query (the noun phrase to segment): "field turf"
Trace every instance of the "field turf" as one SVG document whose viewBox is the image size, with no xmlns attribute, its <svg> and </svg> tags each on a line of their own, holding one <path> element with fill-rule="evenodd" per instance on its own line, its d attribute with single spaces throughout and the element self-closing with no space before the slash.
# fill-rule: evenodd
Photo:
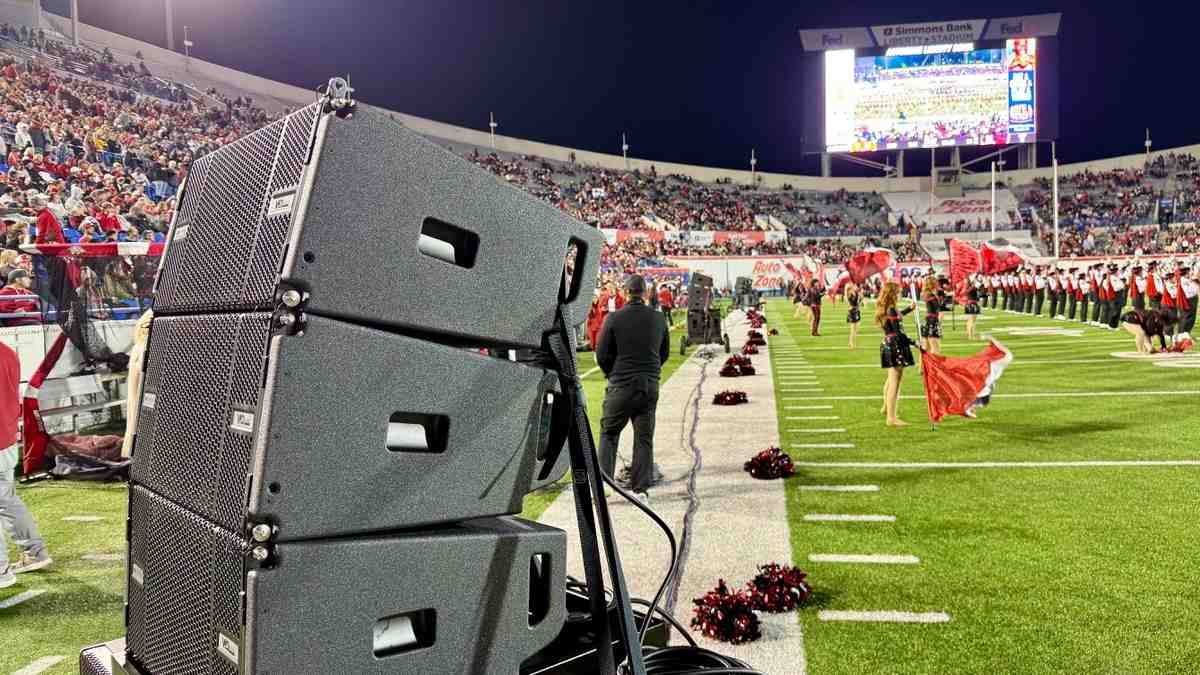
<svg viewBox="0 0 1200 675">
<path fill-rule="evenodd" d="M 872 305 L 865 306 L 858 351 L 848 351 L 844 307 L 826 305 L 821 337 L 811 337 L 804 319 L 792 320 L 792 306 L 774 301 L 768 307 L 769 325 L 781 331 L 770 343 L 782 443 L 800 467 L 786 485 L 794 561 L 808 572 L 815 598 L 799 612 L 810 673 L 1200 673 L 1200 592 L 1196 585 L 1200 466 L 1081 466 L 969 468 L 814 466 L 842 463 L 1058 462 L 1198 459 L 1200 368 L 1160 368 L 1149 362 L 1116 358 L 1110 353 L 1135 349 L 1130 335 L 1060 321 L 989 311 L 977 326 L 1009 347 L 1016 357 L 999 383 L 998 395 L 976 420 L 948 418 L 932 431 L 923 398 L 901 400 L 901 416 L 911 427 L 887 428 L 880 412 L 883 372 L 879 367 L 879 329 L 871 323 Z M 945 613 L 951 618 L 945 623 L 876 623 L 821 620 L 822 610 Z M 809 561 L 813 554 L 912 555 L 919 564 L 858 564 Z M 967 356 L 984 345 L 965 341 L 961 314 L 956 332 L 946 320 L 943 353 Z M 807 514 L 889 515 L 895 522 L 834 522 L 805 520 Z M 878 492 L 827 492 L 800 489 L 818 485 L 874 485 Z M 922 397 L 920 368 L 907 371 L 901 394 Z M 798 448 L 800 444 L 854 446 Z M 907 330 L 913 336 L 917 328 L 910 315 Z"/>
</svg>

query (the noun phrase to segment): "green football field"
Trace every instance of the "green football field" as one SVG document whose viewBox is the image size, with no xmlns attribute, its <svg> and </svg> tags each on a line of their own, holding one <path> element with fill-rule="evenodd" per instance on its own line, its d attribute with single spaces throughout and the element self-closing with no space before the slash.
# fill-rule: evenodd
<svg viewBox="0 0 1200 675">
<path fill-rule="evenodd" d="M 1199 562 L 1200 466 L 1138 463 L 1198 460 L 1200 369 L 1159 367 L 1148 361 L 1112 357 L 1112 353 L 1134 350 L 1131 336 L 1072 323 L 991 311 L 977 325 L 1015 353 L 992 402 L 975 420 L 948 417 L 934 431 L 927 420 L 919 367 L 905 374 L 900 413 L 911 427 L 887 428 L 879 411 L 884 373 L 879 367 L 879 329 L 871 323 L 872 306 L 865 307 L 858 351 L 848 351 L 844 307 L 826 305 L 821 337 L 811 337 L 804 319 L 792 320 L 792 306 L 776 301 L 768 307 L 769 325 L 781 331 L 771 342 L 781 441 L 800 468 L 786 484 L 794 561 L 808 572 L 816 594 L 800 613 L 810 673 L 1200 673 L 1200 593 L 1195 582 Z M 984 344 L 965 340 L 960 315 L 957 332 L 946 322 L 943 353 L 971 355 Z M 829 555 L 891 556 L 867 562 L 830 561 Z M 888 516 L 868 521 L 814 519 L 830 516 Z M 821 490 L 818 486 L 857 486 L 858 492 Z M 869 612 L 908 612 L 881 617 Z M 910 314 L 907 330 L 917 334 Z"/>
<path fill-rule="evenodd" d="M 1134 349 L 1128 335 L 1057 321 L 990 312 L 978 325 L 1008 346 L 1017 357 L 1000 382 L 997 398 L 974 420 L 949 418 L 932 431 L 926 420 L 918 368 L 906 375 L 900 414 L 912 427 L 887 429 L 879 412 L 883 373 L 878 366 L 878 331 L 866 316 L 858 351 L 848 352 L 843 308 L 826 304 L 822 336 L 814 339 L 786 302 L 768 304 L 769 325 L 782 333 L 770 338 L 781 441 L 799 465 L 798 475 L 786 482 L 794 561 L 808 572 L 816 595 L 799 613 L 809 673 L 1200 673 L 1200 592 L 1197 588 L 1200 466 L 1152 463 L 1198 460 L 1200 369 L 1163 367 L 1110 354 Z M 78 647 L 122 634 L 124 487 L 45 483 L 19 490 L 34 512 L 58 564 L 51 572 L 24 576 L 20 585 L 0 591 L 0 605 L 32 591 L 42 593 L 0 612 L 0 672 L 13 672 L 45 657 L 64 657 L 44 673 L 75 673 Z M 915 623 L 845 621 L 821 612 L 886 612 L 943 622 Z M 873 564 L 812 561 L 826 555 L 890 556 L 916 564 Z M 981 347 L 947 324 L 944 352 L 966 356 Z M 598 423 L 604 381 L 595 370 L 584 379 L 594 426 Z M 558 492 L 552 488 L 526 498 L 525 516 L 538 516 Z M 896 520 L 849 522 L 805 519 L 826 516 L 879 515 Z M 825 492 L 803 488 L 850 485 L 869 492 Z M 592 355 L 580 356 L 581 371 L 592 369 Z"/>
</svg>

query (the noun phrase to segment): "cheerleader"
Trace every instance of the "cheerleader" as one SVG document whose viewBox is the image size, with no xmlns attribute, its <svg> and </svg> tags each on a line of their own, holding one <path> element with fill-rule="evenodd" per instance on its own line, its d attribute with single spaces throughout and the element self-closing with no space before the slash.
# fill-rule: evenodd
<svg viewBox="0 0 1200 675">
<path fill-rule="evenodd" d="M 849 325 L 849 350 L 855 350 L 857 346 L 857 338 L 861 315 L 860 307 L 862 299 L 862 294 L 860 290 L 853 282 L 849 282 L 846 286 L 844 292 L 845 299 L 849 306 L 846 320 Z"/>
<path fill-rule="evenodd" d="M 806 298 L 807 292 L 802 281 L 797 280 L 792 288 L 792 300 L 794 307 L 793 319 L 800 318 L 802 311 L 807 312 L 807 307 Z"/>
<path fill-rule="evenodd" d="M 883 389 L 884 399 L 884 406 L 880 413 L 886 414 L 887 426 L 905 426 L 908 424 L 898 418 L 898 400 L 904 369 L 915 364 L 915 359 L 911 347 L 913 343 L 903 330 L 903 316 L 914 310 L 915 303 L 900 312 L 895 308 L 900 295 L 900 286 L 893 282 L 886 282 L 883 287 L 876 305 L 875 320 L 882 330 L 884 334 L 880 349 L 881 367 L 887 370 L 887 378 Z"/>
<path fill-rule="evenodd" d="M 975 326 L 978 315 L 981 313 L 980 306 L 980 287 L 976 282 L 974 278 L 968 280 L 964 310 L 966 317 L 966 335 L 968 340 L 976 340 Z"/>
<path fill-rule="evenodd" d="M 939 291 L 936 278 L 932 274 L 926 277 L 921 293 L 921 299 L 926 305 L 926 313 L 924 322 L 920 330 L 920 335 L 925 350 L 935 354 L 940 354 L 940 341 L 942 334 L 940 319 L 940 314 L 943 304 L 943 294 Z"/>
</svg>

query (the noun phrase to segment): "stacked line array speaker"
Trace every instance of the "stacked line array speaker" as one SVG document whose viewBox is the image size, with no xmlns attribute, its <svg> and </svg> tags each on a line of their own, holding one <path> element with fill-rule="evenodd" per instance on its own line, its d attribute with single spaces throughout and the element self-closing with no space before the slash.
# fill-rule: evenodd
<svg viewBox="0 0 1200 675">
<path fill-rule="evenodd" d="M 544 368 L 487 355 L 540 347 L 562 301 L 574 308 L 592 293 L 602 240 L 599 233 L 414 134 L 383 111 L 326 98 L 194 162 L 186 180 L 158 279 L 131 474 L 126 642 L 128 662 L 147 675 L 322 672 L 509 673 L 558 635 L 564 619 L 565 532 L 514 518 L 528 490 L 561 477 L 566 465 L 564 415 L 557 374 Z M 574 278 L 564 279 L 564 260 L 575 248 Z"/>
</svg>

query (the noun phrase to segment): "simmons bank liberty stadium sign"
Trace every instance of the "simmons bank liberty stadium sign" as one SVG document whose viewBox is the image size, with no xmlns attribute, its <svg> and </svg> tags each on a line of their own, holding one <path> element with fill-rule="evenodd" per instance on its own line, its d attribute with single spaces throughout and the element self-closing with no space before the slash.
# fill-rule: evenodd
<svg viewBox="0 0 1200 675">
<path fill-rule="evenodd" d="M 992 19 L 969 19 L 919 23 L 889 24 L 847 28 L 825 29 L 803 29 L 798 31 L 805 51 L 902 47 L 964 43 L 985 40 L 1003 40 L 1013 38 L 1052 37 L 1057 35 L 1062 13 L 1044 14 Z"/>
</svg>

